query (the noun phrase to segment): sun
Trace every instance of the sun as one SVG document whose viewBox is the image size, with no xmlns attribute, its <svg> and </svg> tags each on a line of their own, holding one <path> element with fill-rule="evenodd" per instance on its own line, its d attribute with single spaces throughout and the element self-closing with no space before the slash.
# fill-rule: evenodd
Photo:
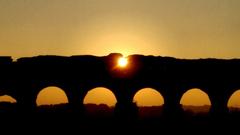
<svg viewBox="0 0 240 135">
<path fill-rule="evenodd" d="M 124 57 L 122 57 L 118 59 L 118 66 L 121 67 L 126 67 L 128 63 L 128 59 Z"/>
</svg>

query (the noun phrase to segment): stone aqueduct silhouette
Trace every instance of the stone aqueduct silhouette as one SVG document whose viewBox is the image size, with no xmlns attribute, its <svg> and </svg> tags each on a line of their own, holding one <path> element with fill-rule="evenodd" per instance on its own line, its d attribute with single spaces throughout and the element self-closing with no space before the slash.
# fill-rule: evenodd
<svg viewBox="0 0 240 135">
<path fill-rule="evenodd" d="M 22 110 L 29 111 L 36 106 L 36 99 L 39 92 L 44 88 L 50 86 L 56 86 L 64 90 L 68 98 L 70 105 L 77 110 L 83 106 L 83 100 L 89 90 L 98 87 L 105 87 L 112 91 L 116 97 L 117 101 L 116 108 L 117 112 L 125 113 L 127 114 L 133 110 L 133 98 L 139 89 L 148 87 L 153 88 L 160 92 L 164 98 L 164 111 L 170 114 L 178 112 L 181 109 L 180 100 L 183 94 L 188 90 L 192 88 L 199 88 L 208 94 L 212 105 L 211 108 L 211 112 L 215 114 L 220 114 L 228 112 L 227 103 L 229 98 L 236 90 L 240 88 L 240 60 L 236 59 L 229 60 L 211 59 L 200 59 L 196 60 L 178 59 L 169 57 L 134 55 L 128 56 L 129 62 L 130 64 L 125 68 L 120 68 L 116 66 L 117 59 L 123 55 L 114 53 L 107 56 L 100 57 L 83 55 L 84 56 L 73 56 L 69 57 L 57 56 L 42 56 L 27 58 L 21 58 L 16 61 L 12 61 L 11 57 L 0 57 L 0 95 L 8 94 L 16 99 L 18 104 Z"/>
</svg>

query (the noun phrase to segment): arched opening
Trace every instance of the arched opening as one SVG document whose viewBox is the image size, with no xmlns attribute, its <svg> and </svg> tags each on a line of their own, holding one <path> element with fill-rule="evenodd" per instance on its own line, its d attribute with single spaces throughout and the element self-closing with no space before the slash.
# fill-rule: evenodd
<svg viewBox="0 0 240 135">
<path fill-rule="evenodd" d="M 133 100 L 137 105 L 139 109 L 139 117 L 142 118 L 149 118 L 153 117 L 155 118 L 161 116 L 163 108 L 164 100 L 163 96 L 156 90 L 151 88 L 144 88 L 140 90 L 135 94 Z"/>
<path fill-rule="evenodd" d="M 211 102 L 208 95 L 203 91 L 200 89 L 194 88 L 189 90 L 185 93 L 184 94 L 181 99 L 180 104 L 182 104 L 184 111 L 188 113 L 193 115 L 198 114 L 205 114 L 209 113 L 211 105 Z"/>
<path fill-rule="evenodd" d="M 5 103 L 3 102 L 8 103 L 16 103 L 17 102 L 16 99 L 15 99 L 12 97 L 8 95 L 2 95 L 4 96 L 0 96 L 0 103 Z"/>
<path fill-rule="evenodd" d="M 13 111 L 17 109 L 16 107 L 17 107 L 16 103 L 17 103 L 16 99 L 15 99 L 12 97 L 8 95 L 4 95 L 0 96 L 0 112 L 6 112 Z"/>
<path fill-rule="evenodd" d="M 228 106 L 230 112 L 239 112 L 240 110 L 240 90 L 238 90 L 234 92 L 229 99 L 228 102 L 227 106 Z"/>
<path fill-rule="evenodd" d="M 67 103 L 68 103 L 68 99 L 66 93 L 60 88 L 53 86 L 49 86 L 51 87 L 47 87 L 41 90 L 37 96 L 36 103 L 40 111 L 54 111 L 62 109 L 66 109 Z"/>
<path fill-rule="evenodd" d="M 88 92 L 84 99 L 84 104 L 86 112 L 86 115 L 93 117 L 106 117 L 113 116 L 114 109 L 115 105 L 117 102 L 116 98 L 113 92 L 110 90 L 106 88 L 102 87 L 98 87 L 88 91 Z"/>
</svg>

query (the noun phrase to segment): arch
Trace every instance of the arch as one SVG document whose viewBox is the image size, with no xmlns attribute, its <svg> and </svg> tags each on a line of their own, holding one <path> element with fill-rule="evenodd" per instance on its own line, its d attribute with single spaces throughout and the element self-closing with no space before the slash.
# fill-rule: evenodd
<svg viewBox="0 0 240 135">
<path fill-rule="evenodd" d="M 52 105 L 63 104 L 68 103 L 68 98 L 65 92 L 61 88 L 54 86 L 51 86 L 47 87 L 43 89 L 38 93 L 36 101 L 37 106 L 46 105 Z"/>
<path fill-rule="evenodd" d="M 117 102 L 117 100 L 113 92 L 110 90 L 104 87 L 97 87 L 87 92 L 86 97 L 85 95 L 83 103 L 85 107 L 85 112 L 87 116 L 94 117 L 112 117 L 114 114 L 114 108 Z"/>
<path fill-rule="evenodd" d="M 7 95 L 3 95 L 1 96 L 0 97 L 0 113 L 15 112 L 17 110 L 17 106 L 16 103 L 17 103 L 16 99 L 11 96 Z"/>
<path fill-rule="evenodd" d="M 160 92 L 152 88 L 145 88 L 141 89 L 137 92 L 136 93 L 133 98 L 133 103 L 134 101 L 137 105 L 139 109 L 138 110 L 138 116 L 141 118 L 155 118 L 161 116 L 163 109 L 164 99 Z"/>
<path fill-rule="evenodd" d="M 230 99 L 229 97 L 227 105 L 229 109 L 229 111 L 240 111 L 240 99 L 239 101 L 240 97 L 240 89 L 236 91 L 230 96 Z"/>
<path fill-rule="evenodd" d="M 156 90 L 152 88 L 142 88 L 144 89 L 140 89 L 135 95 L 134 94 L 133 101 L 137 103 L 138 106 L 162 106 L 164 103 L 164 99 L 160 92 L 159 92 Z"/>
<path fill-rule="evenodd" d="M 211 103 L 210 99 L 207 93 L 206 93 L 202 90 L 197 88 L 193 88 L 185 92 L 182 97 L 180 101 L 180 105 L 181 103 L 183 106 L 184 111 L 190 112 L 194 114 L 205 113 L 209 113 L 210 109 Z"/>
<path fill-rule="evenodd" d="M 87 92 L 86 97 L 85 95 L 83 103 L 86 104 L 98 104 L 96 105 L 104 104 L 108 105 L 110 107 L 115 106 L 115 105 L 117 101 L 116 97 L 113 92 L 109 89 L 104 87 L 98 87 L 94 88 Z"/>
<path fill-rule="evenodd" d="M 7 95 L 3 95 L 1 96 L 0 97 L 0 102 L 4 102 L 13 103 L 17 103 L 16 99 L 11 96 Z"/>
</svg>

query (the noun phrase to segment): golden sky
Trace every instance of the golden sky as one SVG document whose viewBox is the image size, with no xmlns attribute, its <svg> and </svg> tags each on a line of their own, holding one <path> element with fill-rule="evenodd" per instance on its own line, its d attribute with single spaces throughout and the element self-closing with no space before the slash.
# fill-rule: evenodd
<svg viewBox="0 0 240 135">
<path fill-rule="evenodd" d="M 205 58 L 209 57 L 222 58 L 240 58 L 240 14 L 240 0 L 0 0 L 0 55 L 7 55 L 16 58 L 27 56 L 44 55 L 48 54 L 57 55 L 80 55 L 84 54 L 99 55 L 107 55 L 112 52 L 119 52 L 127 55 L 136 53 L 148 55 L 157 55 L 170 56 L 182 58 Z M 114 103 L 112 99 L 111 105 Z"/>
<path fill-rule="evenodd" d="M 16 57 L 29 56 L 44 54 L 71 55 L 80 54 L 106 55 L 112 52 L 120 52 L 126 55 L 134 53 L 157 55 L 165 55 L 183 58 L 203 58 L 208 57 L 227 58 L 240 57 L 240 37 L 239 39 L 240 31 L 240 1 L 238 0 L 0 0 L 0 55 L 8 55 Z"/>
</svg>

